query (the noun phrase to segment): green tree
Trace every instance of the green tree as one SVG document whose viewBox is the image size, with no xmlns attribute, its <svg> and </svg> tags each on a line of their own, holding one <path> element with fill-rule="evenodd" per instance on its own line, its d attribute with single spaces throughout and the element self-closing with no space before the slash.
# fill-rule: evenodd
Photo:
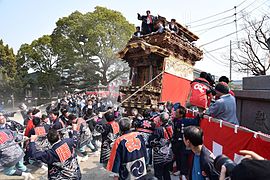
<svg viewBox="0 0 270 180">
<path fill-rule="evenodd" d="M 125 73 L 129 72 L 128 67 L 121 61 L 119 61 L 115 55 L 124 46 L 131 36 L 134 29 L 134 25 L 130 24 L 120 12 L 115 11 L 102 7 L 96 7 L 94 12 L 90 12 L 85 14 L 82 14 L 76 11 L 69 16 L 59 19 L 56 24 L 57 26 L 54 30 L 52 36 L 55 50 L 63 61 L 60 62 L 62 67 L 65 67 L 69 73 L 69 80 L 74 79 L 80 79 L 80 81 L 89 82 L 93 85 L 95 85 L 99 82 L 104 85 L 108 85 L 112 81 Z M 75 75 L 77 77 L 71 77 Z"/>
<path fill-rule="evenodd" d="M 91 82 L 92 85 L 97 85 L 99 81 L 100 77 L 96 72 L 96 69 L 98 69 L 98 64 L 97 60 L 93 58 L 94 50 L 95 47 L 90 43 L 92 43 L 87 36 L 87 28 L 85 28 L 84 19 L 84 15 L 77 11 L 67 17 L 63 17 L 56 22 L 57 27 L 54 30 L 52 34 L 52 43 L 55 51 L 58 55 L 61 60 L 59 64 L 66 76 L 62 76 L 62 79 L 66 85 L 74 85 L 78 84 L 82 85 Z"/>
<path fill-rule="evenodd" d="M 52 97 L 52 91 L 57 88 L 59 87 L 60 78 L 59 77 L 59 70 L 58 66 L 59 60 L 58 56 L 54 51 L 51 44 L 52 40 L 52 39 L 49 35 L 45 35 L 40 38 L 36 40 L 33 41 L 30 45 L 26 44 L 23 44 L 18 52 L 17 59 L 22 61 L 20 62 L 21 67 L 32 69 L 33 71 L 38 72 L 38 86 L 43 86 L 47 92 L 50 98 Z"/>
<path fill-rule="evenodd" d="M 102 7 L 96 7 L 94 12 L 86 13 L 87 25 L 92 28 L 89 30 L 94 37 L 96 37 L 95 42 L 93 42 L 97 47 L 94 55 L 97 56 L 100 61 L 100 66 L 97 70 L 101 76 L 101 83 L 104 85 L 108 85 L 109 83 L 123 74 L 129 72 L 128 66 L 127 66 L 121 61 L 116 57 L 116 53 L 125 46 L 127 42 L 130 38 L 134 30 L 134 25 L 130 24 L 123 15 L 119 12 Z"/>
<path fill-rule="evenodd" d="M 26 52 L 27 52 L 30 47 L 28 44 L 22 44 L 20 48 L 17 53 L 16 57 L 17 69 L 17 74 L 15 78 L 17 90 L 17 97 L 20 98 L 24 98 L 25 94 L 25 90 L 27 86 L 28 82 L 27 80 L 28 72 L 29 68 L 26 63 L 27 59 L 27 55 L 23 53 Z"/>
<path fill-rule="evenodd" d="M 16 74 L 16 59 L 12 48 L 9 48 L 9 46 L 4 44 L 2 40 L 0 40 L 0 87 L 1 95 L 3 95 L 3 97 L 10 97 L 10 95 L 14 93 L 14 86 L 13 86 Z"/>
</svg>

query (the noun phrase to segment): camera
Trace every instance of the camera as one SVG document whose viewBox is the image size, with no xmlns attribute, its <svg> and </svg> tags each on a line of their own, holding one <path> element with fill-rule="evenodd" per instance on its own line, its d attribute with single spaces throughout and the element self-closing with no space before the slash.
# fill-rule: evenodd
<svg viewBox="0 0 270 180">
<path fill-rule="evenodd" d="M 206 93 L 207 95 L 212 94 L 214 96 L 217 94 L 215 90 L 212 88 L 206 91 Z"/>
<path fill-rule="evenodd" d="M 226 168 L 226 177 L 231 176 L 231 174 L 234 168 L 237 164 L 235 163 L 230 159 L 226 156 L 224 155 L 220 155 L 216 157 L 214 161 L 214 166 L 217 172 L 218 171 L 220 173 L 222 165 L 224 165 Z"/>
</svg>

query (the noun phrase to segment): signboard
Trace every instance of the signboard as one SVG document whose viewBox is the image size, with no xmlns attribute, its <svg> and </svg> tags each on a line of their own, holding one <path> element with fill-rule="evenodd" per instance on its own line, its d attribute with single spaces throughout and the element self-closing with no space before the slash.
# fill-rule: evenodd
<svg viewBox="0 0 270 180">
<path fill-rule="evenodd" d="M 193 66 L 181 60 L 175 58 L 171 56 L 164 59 L 165 65 L 165 72 L 169 73 L 170 74 L 174 75 L 178 77 L 184 78 L 191 81 L 194 80 L 193 73 Z"/>
</svg>

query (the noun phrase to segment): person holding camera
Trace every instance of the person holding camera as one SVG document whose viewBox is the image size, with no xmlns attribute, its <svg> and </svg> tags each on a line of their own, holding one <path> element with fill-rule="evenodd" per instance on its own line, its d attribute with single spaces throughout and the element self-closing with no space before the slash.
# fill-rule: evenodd
<svg viewBox="0 0 270 180">
<path fill-rule="evenodd" d="M 190 176 L 189 180 L 203 180 L 207 178 L 211 180 L 217 180 L 218 178 L 218 173 L 215 171 L 213 161 L 214 163 L 214 156 L 212 152 L 203 145 L 203 132 L 201 128 L 196 126 L 189 126 L 184 129 L 184 142 L 187 148 L 190 148 L 194 154 L 194 157 L 193 157 L 191 169 Z"/>
<path fill-rule="evenodd" d="M 239 124 L 238 120 L 236 116 L 236 102 L 234 97 L 230 94 L 229 93 L 230 90 L 228 84 L 224 82 L 219 82 L 215 87 L 216 95 L 217 96 L 215 96 L 217 100 L 209 107 L 209 112 L 212 117 L 219 119 L 221 119 L 230 123 L 238 125 Z"/>
<path fill-rule="evenodd" d="M 218 160 L 214 160 L 216 161 L 215 166 L 218 171 L 220 170 L 220 175 L 219 180 L 229 180 L 227 179 L 236 180 L 264 180 L 269 179 L 270 175 L 270 161 L 262 157 L 256 153 L 252 151 L 246 150 L 240 150 L 239 154 L 245 155 L 245 157 L 237 166 L 234 162 L 233 167 L 231 164 L 233 163 L 228 163 L 228 160 L 224 160 L 222 161 L 220 157 L 219 162 L 225 162 L 223 164 L 219 163 L 218 162 Z M 229 161 L 231 161 L 230 158 Z"/>
<path fill-rule="evenodd" d="M 195 79 L 190 83 L 191 87 L 188 99 L 187 106 L 188 107 L 192 109 L 198 109 L 199 112 L 203 112 L 209 107 L 212 97 L 212 87 L 210 83 L 207 79 L 209 79 L 209 77 L 208 73 L 204 72 L 200 72 L 200 77 Z"/>
</svg>

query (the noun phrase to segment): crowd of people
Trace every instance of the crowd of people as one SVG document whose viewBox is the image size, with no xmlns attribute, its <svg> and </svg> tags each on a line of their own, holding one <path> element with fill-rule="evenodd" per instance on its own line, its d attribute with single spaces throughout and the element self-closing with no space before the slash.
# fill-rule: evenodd
<svg viewBox="0 0 270 180">
<path fill-rule="evenodd" d="M 107 170 L 112 172 L 113 178 L 122 180 L 131 179 L 147 179 L 170 180 L 172 175 L 177 176 L 181 179 L 197 180 L 202 179 L 219 179 L 219 173 L 214 166 L 214 154 L 203 145 L 203 132 L 200 126 L 201 114 L 194 118 L 186 117 L 187 108 L 179 103 L 163 102 L 152 105 L 150 109 L 140 110 L 134 108 L 129 112 L 122 110 L 109 101 L 83 93 L 75 95 L 67 95 L 57 102 L 51 103 L 46 109 L 45 115 L 37 108 L 29 109 L 24 105 L 20 106 L 24 121 L 24 127 L 7 120 L 4 114 L 0 114 L 0 164 L 3 169 L 4 174 L 22 176 L 26 179 L 34 179 L 33 175 L 27 169 L 26 164 L 33 164 L 48 172 L 48 179 L 81 179 L 80 162 L 88 159 L 90 149 L 92 156 L 100 156 L 100 162 Z M 188 108 L 234 124 L 239 124 L 236 115 L 236 108 L 234 95 L 228 85 L 228 77 L 222 76 L 216 84 L 210 73 L 202 72 L 198 78 L 191 82 L 191 88 L 187 103 Z M 223 179 L 227 168 L 222 166 L 221 174 Z"/>
</svg>

